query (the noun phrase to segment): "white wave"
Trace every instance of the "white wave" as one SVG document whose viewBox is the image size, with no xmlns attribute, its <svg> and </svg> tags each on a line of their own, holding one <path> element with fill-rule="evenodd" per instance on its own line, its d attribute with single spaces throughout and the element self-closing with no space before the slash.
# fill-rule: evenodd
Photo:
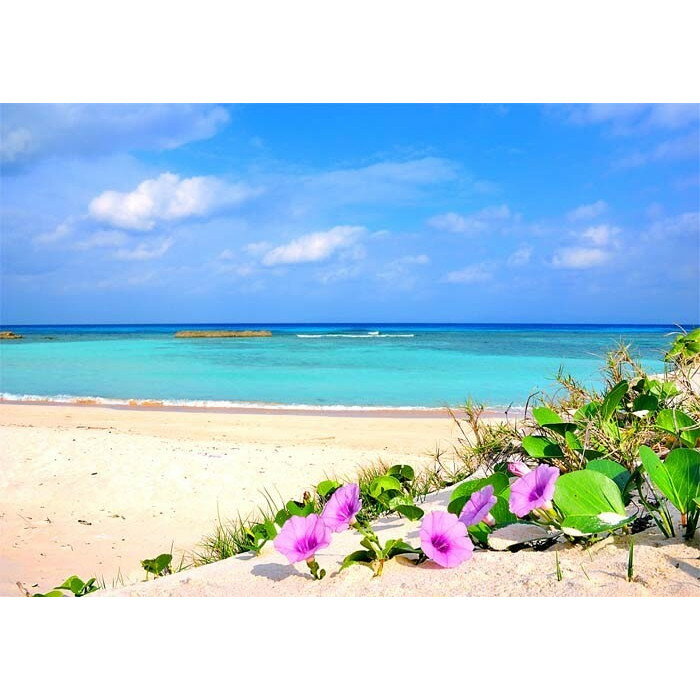
<svg viewBox="0 0 700 700">
<path fill-rule="evenodd" d="M 92 396 L 13 394 L 2 392 L 0 396 L 0 401 L 17 402 L 31 402 L 73 404 L 92 404 L 113 406 L 148 407 L 156 407 L 160 405 L 166 407 L 223 408 L 234 408 L 288 411 L 296 411 L 300 410 L 312 412 L 343 411 L 443 411 L 442 407 L 418 406 L 396 406 L 386 405 L 376 406 L 335 404 L 331 405 L 301 404 L 286 404 L 265 402 L 210 400 L 162 399 L 129 399 Z"/>
<path fill-rule="evenodd" d="M 296 337 L 309 339 L 312 338 L 404 338 L 415 337 L 415 334 L 384 334 L 377 332 L 370 332 L 366 334 L 329 334 L 331 333 L 323 334 L 297 334 Z"/>
</svg>

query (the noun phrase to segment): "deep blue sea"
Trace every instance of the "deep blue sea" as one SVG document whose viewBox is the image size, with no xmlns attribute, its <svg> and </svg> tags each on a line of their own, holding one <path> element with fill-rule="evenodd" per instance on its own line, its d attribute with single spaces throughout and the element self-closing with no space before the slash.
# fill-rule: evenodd
<svg viewBox="0 0 700 700">
<path fill-rule="evenodd" d="M 163 400 L 175 403 L 204 402 L 338 406 L 436 407 L 461 404 L 468 396 L 493 407 L 524 404 L 531 392 L 552 389 L 552 379 L 560 366 L 576 377 L 595 386 L 599 381 L 602 355 L 621 341 L 628 342 L 649 372 L 663 371 L 663 351 L 668 347 L 674 326 L 636 326 L 425 324 L 359 324 L 283 325 L 262 323 L 229 325 L 11 326 L 25 339 L 0 342 L 0 390 L 4 398 L 33 397 Z M 229 339 L 174 339 L 177 329 L 267 328 L 274 332 L 271 338 Z"/>
</svg>

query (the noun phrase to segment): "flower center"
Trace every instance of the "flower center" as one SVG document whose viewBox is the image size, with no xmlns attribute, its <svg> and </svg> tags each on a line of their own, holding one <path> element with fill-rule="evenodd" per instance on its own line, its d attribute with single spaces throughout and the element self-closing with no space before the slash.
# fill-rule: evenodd
<svg viewBox="0 0 700 700">
<path fill-rule="evenodd" d="M 316 537 L 311 535 L 300 540 L 298 544 L 298 551 L 303 552 L 308 551 L 315 548 L 318 543 Z"/>
<path fill-rule="evenodd" d="M 450 541 L 443 535 L 439 534 L 435 535 L 431 538 L 431 543 L 436 550 L 442 553 L 447 552 L 450 548 Z"/>
</svg>

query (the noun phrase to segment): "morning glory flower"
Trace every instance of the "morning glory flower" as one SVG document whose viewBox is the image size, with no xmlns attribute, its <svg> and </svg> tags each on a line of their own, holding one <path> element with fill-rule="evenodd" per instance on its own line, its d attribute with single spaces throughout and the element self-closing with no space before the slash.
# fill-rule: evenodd
<svg viewBox="0 0 700 700">
<path fill-rule="evenodd" d="M 311 514 L 305 517 L 297 516 L 291 516 L 284 524 L 273 543 L 276 550 L 288 558 L 290 563 L 313 560 L 314 556 L 318 550 L 326 547 L 330 544 L 332 532 L 319 515 Z"/>
<path fill-rule="evenodd" d="M 470 559 L 473 553 L 473 545 L 467 534 L 467 528 L 454 514 L 441 511 L 434 511 L 424 516 L 420 531 L 421 546 L 424 554 L 441 566 L 447 568 L 453 568 Z"/>
<path fill-rule="evenodd" d="M 322 518 L 326 525 L 334 532 L 338 532 L 346 530 L 351 525 L 362 506 L 362 501 L 359 496 L 360 492 L 359 485 L 355 484 L 348 484 L 338 489 L 333 493 L 323 509 Z"/>
<path fill-rule="evenodd" d="M 517 477 L 521 477 L 530 472 L 530 468 L 522 461 L 515 461 L 513 462 L 509 462 L 507 466 L 509 472 Z"/>
<path fill-rule="evenodd" d="M 488 520 L 487 524 L 491 524 L 492 521 L 495 522 L 490 514 L 491 509 L 496 504 L 497 499 L 494 495 L 494 489 L 492 485 L 488 485 L 480 490 L 473 493 L 462 510 L 458 519 L 468 527 L 474 525 L 483 521 Z"/>
<path fill-rule="evenodd" d="M 522 517 L 537 509 L 547 510 L 552 508 L 552 500 L 555 488 L 555 483 L 560 473 L 558 468 L 542 464 L 518 479 L 512 484 L 509 502 L 510 509 L 517 517 Z"/>
</svg>

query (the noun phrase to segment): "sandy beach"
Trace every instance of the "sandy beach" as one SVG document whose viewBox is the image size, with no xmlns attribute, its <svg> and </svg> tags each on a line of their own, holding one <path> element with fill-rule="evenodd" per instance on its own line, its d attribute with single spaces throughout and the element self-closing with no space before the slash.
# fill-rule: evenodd
<svg viewBox="0 0 700 700">
<path fill-rule="evenodd" d="M 432 463 L 431 454 L 437 446 L 449 450 L 455 440 L 452 421 L 443 413 L 416 416 L 368 413 L 364 415 L 288 414 L 65 405 L 0 403 L 0 493 L 0 595 L 19 595 L 18 581 L 31 592 L 47 590 L 71 575 L 96 576 L 110 587 L 113 582 L 134 583 L 143 579 L 140 561 L 174 549 L 175 554 L 190 551 L 213 528 L 219 511 L 223 519 L 250 512 L 263 502 L 263 488 L 287 498 L 299 496 L 305 488 L 330 475 L 352 476 L 358 469 L 380 459 L 389 463 L 409 463 L 417 467 Z"/>
</svg>

